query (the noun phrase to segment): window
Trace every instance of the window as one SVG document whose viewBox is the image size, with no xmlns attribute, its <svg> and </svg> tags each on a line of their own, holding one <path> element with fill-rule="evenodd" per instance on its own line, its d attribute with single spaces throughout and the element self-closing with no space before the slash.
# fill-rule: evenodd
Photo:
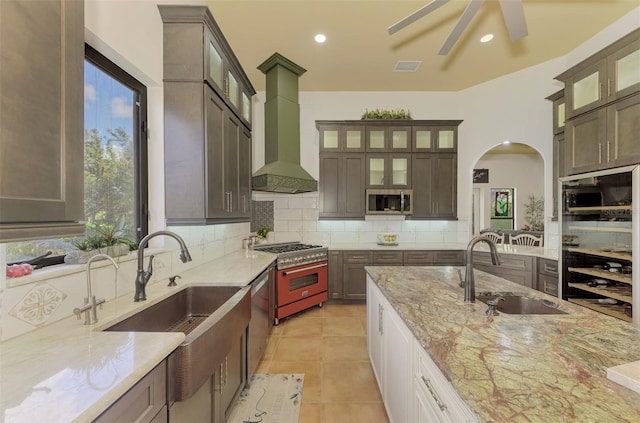
<svg viewBox="0 0 640 423">
<path fill-rule="evenodd" d="M 87 237 L 104 232 L 115 232 L 120 236 L 137 243 L 148 232 L 146 114 L 146 87 L 87 44 L 85 51 L 84 82 L 84 139 L 85 143 L 84 172 L 85 199 L 84 204 Z M 12 243 L 7 244 L 7 263 L 22 262 L 52 252 L 47 264 L 61 263 L 66 252 L 80 244 L 81 239 L 57 239 Z"/>
</svg>

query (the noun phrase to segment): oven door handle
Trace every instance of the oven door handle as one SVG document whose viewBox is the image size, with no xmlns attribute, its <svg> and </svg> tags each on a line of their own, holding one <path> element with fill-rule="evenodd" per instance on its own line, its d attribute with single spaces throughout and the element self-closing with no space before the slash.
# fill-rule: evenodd
<svg viewBox="0 0 640 423">
<path fill-rule="evenodd" d="M 284 271 L 283 274 L 285 276 L 297 273 L 320 268 L 325 267 L 327 267 L 327 263 L 317 265 L 303 268 L 290 271 Z"/>
</svg>

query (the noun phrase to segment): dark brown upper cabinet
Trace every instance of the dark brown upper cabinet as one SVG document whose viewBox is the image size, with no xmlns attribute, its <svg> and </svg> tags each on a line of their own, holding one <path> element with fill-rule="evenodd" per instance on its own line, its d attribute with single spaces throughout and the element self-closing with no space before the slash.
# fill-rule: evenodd
<svg viewBox="0 0 640 423">
<path fill-rule="evenodd" d="M 84 235 L 83 215 L 84 175 L 83 103 L 84 59 L 84 3 L 80 1 L 53 0 L 44 2 L 28 2 L 0 1 L 0 15 L 2 63 L 0 67 L 0 153 L 3 159 L 0 168 L 0 242 Z"/>
<path fill-rule="evenodd" d="M 640 29 L 637 29 L 566 71 L 555 78 L 565 83 L 565 91 L 567 119 L 575 117 L 581 114 L 621 99 L 640 91 Z"/>
</svg>

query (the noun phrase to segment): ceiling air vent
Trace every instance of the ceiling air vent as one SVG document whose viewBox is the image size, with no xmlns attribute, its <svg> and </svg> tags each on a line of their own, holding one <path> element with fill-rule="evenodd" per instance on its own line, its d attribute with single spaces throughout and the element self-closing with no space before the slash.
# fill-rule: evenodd
<svg viewBox="0 0 640 423">
<path fill-rule="evenodd" d="M 398 61 L 395 66 L 394 71 L 399 72 L 415 72 L 418 68 L 422 62 L 420 61 Z"/>
</svg>

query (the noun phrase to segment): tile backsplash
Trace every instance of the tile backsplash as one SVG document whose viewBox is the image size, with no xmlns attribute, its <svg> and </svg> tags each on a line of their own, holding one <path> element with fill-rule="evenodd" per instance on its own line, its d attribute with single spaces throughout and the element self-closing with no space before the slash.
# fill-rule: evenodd
<svg viewBox="0 0 640 423">
<path fill-rule="evenodd" d="M 380 232 L 393 232 L 399 234 L 399 242 L 427 244 L 434 246 L 469 242 L 470 234 L 468 220 L 446 221 L 406 220 L 401 216 L 367 216 L 366 220 L 319 220 L 319 196 L 318 192 L 299 194 L 283 194 L 275 193 L 253 192 L 254 203 L 273 202 L 274 231 L 269 240 L 274 242 L 298 241 L 330 246 L 342 243 L 375 243 Z"/>
<path fill-rule="evenodd" d="M 73 315 L 73 309 L 84 304 L 87 282 L 86 265 L 65 265 L 47 267 L 31 275 L 18 278 L 8 279 L 2 276 L 0 287 L 0 341 L 12 338 Z M 157 237 L 152 239 L 149 254 L 154 254 L 153 273 L 150 283 L 164 281 L 173 275 L 218 258 L 242 248 L 242 240 L 250 234 L 250 223 L 238 223 L 208 226 L 199 226 L 169 227 L 168 230 L 178 233 L 186 242 L 193 260 L 185 264 L 180 261 L 179 244 L 169 237 Z M 136 252 L 116 258 L 119 265 L 117 270 L 107 261 L 93 262 L 91 269 L 91 278 L 93 294 L 108 301 L 123 295 L 130 295 L 133 302 L 134 284 L 136 275 L 137 257 Z M 4 245 L 0 244 L 0 261 L 4 262 Z M 145 259 L 144 265 L 148 265 L 148 259 Z"/>
</svg>

